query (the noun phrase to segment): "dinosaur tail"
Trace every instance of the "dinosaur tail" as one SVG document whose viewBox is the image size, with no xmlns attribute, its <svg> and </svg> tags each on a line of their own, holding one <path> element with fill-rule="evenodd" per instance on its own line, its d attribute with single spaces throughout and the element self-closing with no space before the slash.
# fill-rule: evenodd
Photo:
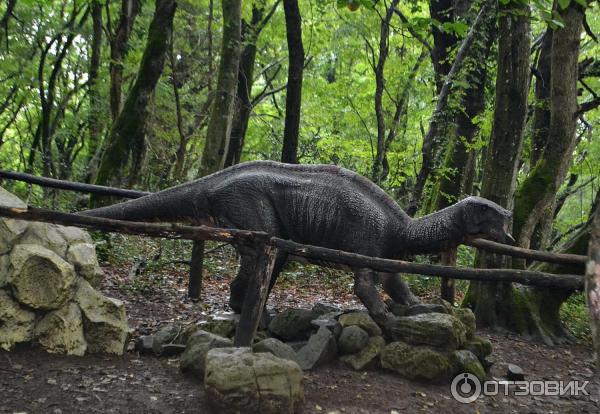
<svg viewBox="0 0 600 414">
<path fill-rule="evenodd" d="M 195 222 L 208 217 L 208 206 L 205 193 L 205 183 L 201 179 L 193 182 L 166 189 L 162 191 L 135 199 L 104 207 L 83 211 L 78 214 L 88 216 L 133 221 L 174 221 Z"/>
</svg>

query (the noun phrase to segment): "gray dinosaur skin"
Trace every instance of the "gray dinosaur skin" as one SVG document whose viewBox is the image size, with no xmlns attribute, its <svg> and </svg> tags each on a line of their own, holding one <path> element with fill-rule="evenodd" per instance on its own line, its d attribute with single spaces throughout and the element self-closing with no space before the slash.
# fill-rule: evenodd
<svg viewBox="0 0 600 414">
<path fill-rule="evenodd" d="M 151 195 L 102 208 L 84 211 L 84 215 L 134 221 L 176 221 L 266 232 L 270 235 L 298 242 L 383 258 L 398 259 L 408 254 L 431 253 L 443 251 L 458 245 L 468 238 L 481 237 L 501 242 L 514 241 L 505 230 L 505 224 L 511 213 L 493 202 L 479 197 L 469 197 L 447 208 L 417 219 L 410 218 L 383 190 L 365 178 L 349 170 L 331 165 L 292 165 L 269 161 L 255 161 L 237 165 L 189 183 L 170 188 Z M 389 316 L 386 307 L 372 282 L 378 276 L 383 282 L 384 289 L 394 301 L 406 304 L 419 302 L 399 275 L 379 273 L 366 269 L 352 269 L 355 275 L 355 291 L 377 322 L 383 324 Z M 235 311 L 240 312 L 248 280 L 253 274 L 255 259 L 251 250 L 240 248 L 241 264 L 239 273 L 231 285 L 230 305 Z M 283 252 L 277 257 L 271 283 L 271 288 L 288 258 Z"/>
</svg>

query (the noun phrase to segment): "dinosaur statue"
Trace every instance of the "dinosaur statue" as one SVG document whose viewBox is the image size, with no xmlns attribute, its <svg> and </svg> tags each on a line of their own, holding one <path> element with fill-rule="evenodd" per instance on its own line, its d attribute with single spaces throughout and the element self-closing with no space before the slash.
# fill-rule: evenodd
<svg viewBox="0 0 600 414">
<path fill-rule="evenodd" d="M 271 235 L 300 243 L 319 246 L 383 258 L 398 259 L 408 254 L 429 253 L 443 251 L 456 246 L 471 237 L 481 237 L 501 242 L 515 242 L 505 230 L 505 225 L 511 213 L 493 202 L 479 197 L 469 197 L 447 208 L 417 219 L 411 218 L 379 187 L 367 179 L 349 170 L 331 165 L 294 165 L 268 161 L 253 161 L 233 166 L 192 182 L 173 187 L 147 196 L 109 206 L 82 212 L 83 215 L 134 221 L 173 221 L 266 232 Z M 385 324 L 389 314 L 373 283 L 376 278 L 382 281 L 384 289 L 396 303 L 411 304 L 419 302 L 398 274 L 385 274 L 366 269 L 352 269 L 355 276 L 355 292 L 378 323 Z M 240 313 L 248 280 L 253 274 L 255 258 L 252 251 L 239 247 L 241 262 L 239 273 L 231 284 L 230 307 Z M 275 261 L 270 290 L 288 258 L 286 253 L 280 253 Z"/>
</svg>

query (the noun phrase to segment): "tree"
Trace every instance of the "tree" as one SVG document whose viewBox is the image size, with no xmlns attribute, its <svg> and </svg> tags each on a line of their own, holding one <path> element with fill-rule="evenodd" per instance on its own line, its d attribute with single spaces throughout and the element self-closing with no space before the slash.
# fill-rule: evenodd
<svg viewBox="0 0 600 414">
<path fill-rule="evenodd" d="M 596 366 L 597 370 L 600 366 L 600 208 L 596 208 L 595 216 L 594 216 L 589 247 L 589 260 L 587 268 L 585 283 L 586 300 L 589 312 L 593 343 L 595 354 Z"/>
<path fill-rule="evenodd" d="M 200 176 L 208 175 L 223 168 L 229 144 L 234 110 L 234 98 L 236 94 L 240 53 L 241 29 L 241 0 L 222 0 L 223 18 L 223 37 L 217 84 L 212 105 L 211 114 L 207 129 L 207 136 L 202 156 L 201 167 L 199 172 Z"/>
<path fill-rule="evenodd" d="M 529 7 L 527 3 L 511 2 L 499 6 L 498 34 L 498 65 L 496 81 L 496 97 L 491 140 L 487 149 L 483 172 L 481 196 L 489 199 L 508 209 L 512 209 L 518 165 L 523 140 L 527 109 L 527 98 L 529 85 L 530 35 Z M 473 307 L 476 315 L 478 326 L 507 326 L 512 306 L 512 285 L 504 283 L 479 283 L 471 283 L 463 304 Z M 506 261 L 496 255 L 481 253 L 477 261 L 481 267 L 506 267 Z"/>
<path fill-rule="evenodd" d="M 285 122 L 282 153 L 281 160 L 287 163 L 298 163 L 297 154 L 300 122 L 302 91 L 302 84 L 304 65 L 304 52 L 302 39 L 301 16 L 297 0 L 283 0 L 286 23 L 286 29 L 289 59 L 288 57 L 288 76 L 286 100 Z"/>
<path fill-rule="evenodd" d="M 129 187 L 134 184 L 140 172 L 145 147 L 144 143 L 149 102 L 162 72 L 169 43 L 173 28 L 173 22 L 176 6 L 175 0 L 157 0 L 154 15 L 148 31 L 148 36 L 144 52 L 135 81 L 119 114 L 111 130 L 106 147 L 102 156 L 96 180 L 96 184 L 120 186 L 126 176 Z M 92 198 L 93 204 L 98 200 Z"/>
</svg>

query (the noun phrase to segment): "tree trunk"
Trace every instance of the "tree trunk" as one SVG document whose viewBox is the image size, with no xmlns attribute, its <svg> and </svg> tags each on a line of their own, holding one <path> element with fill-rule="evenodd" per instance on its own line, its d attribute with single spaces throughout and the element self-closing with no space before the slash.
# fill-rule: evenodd
<svg viewBox="0 0 600 414">
<path fill-rule="evenodd" d="M 434 70 L 436 90 L 438 96 L 441 91 L 445 79 L 451 68 L 451 62 L 450 55 L 452 51 L 456 46 L 457 40 L 456 36 L 449 31 L 442 30 L 441 26 L 445 23 L 453 23 L 455 20 L 455 13 L 454 0 L 434 0 L 429 2 L 430 17 L 435 20 L 436 24 L 431 24 L 431 29 L 433 40 L 433 47 L 431 51 L 431 59 Z"/>
<path fill-rule="evenodd" d="M 301 16 L 297 0 L 283 0 L 286 24 L 286 31 L 289 57 L 288 72 L 288 78 L 286 100 L 286 108 L 282 155 L 282 162 L 295 164 L 298 162 L 297 155 L 301 108 L 301 102 L 302 84 L 304 61 L 304 52 L 302 40 L 301 21 Z"/>
<path fill-rule="evenodd" d="M 100 95 L 98 81 L 98 74 L 100 67 L 100 63 L 102 48 L 102 3 L 98 0 L 93 0 L 91 10 L 93 27 L 91 48 L 88 86 L 89 90 L 89 106 L 88 121 L 89 137 L 87 161 L 88 169 L 85 182 L 91 182 L 95 177 L 95 170 L 97 166 L 98 151 L 101 146 L 102 133 L 103 129 L 103 107 Z"/>
<path fill-rule="evenodd" d="M 236 94 L 238 73 L 240 58 L 241 24 L 241 0 L 222 0 L 223 16 L 223 35 L 221 57 L 219 67 L 217 85 L 210 118 L 207 129 L 207 137 L 202 156 L 202 162 L 199 175 L 204 176 L 217 171 L 223 168 L 229 144 L 234 108 L 234 98 Z"/>
<path fill-rule="evenodd" d="M 496 86 L 496 98 L 491 141 L 488 147 L 484 167 L 481 195 L 508 209 L 512 210 L 518 163 L 522 145 L 527 109 L 527 98 L 529 86 L 530 28 L 529 3 L 512 3 L 500 4 L 498 59 Z M 512 286 L 508 283 L 480 283 L 471 283 L 463 304 L 473 307 L 477 318 L 478 326 L 507 326 L 512 306 Z M 506 261 L 500 256 L 481 252 L 478 257 L 479 267 L 506 267 Z"/>
<path fill-rule="evenodd" d="M 591 238 L 589 246 L 589 261 L 587 267 L 585 283 L 586 300 L 589 312 L 595 358 L 596 368 L 600 370 L 600 208 L 597 208 L 595 214 L 592 227 Z"/>
<path fill-rule="evenodd" d="M 109 69 L 110 73 L 110 105 L 113 122 L 116 122 L 118 116 L 121 109 L 121 99 L 123 79 L 123 60 L 127 51 L 127 47 L 132 28 L 140 9 L 139 0 L 122 0 L 119 20 L 115 31 L 110 42 L 110 65 Z"/>
<path fill-rule="evenodd" d="M 114 123 L 100 163 L 96 184 L 119 186 L 127 173 L 127 166 L 131 163 L 128 175 L 129 186 L 133 185 L 139 173 L 145 146 L 145 131 L 148 114 L 148 103 L 162 73 L 169 42 L 172 34 L 176 4 L 174 0 L 156 0 L 156 6 L 153 18 L 149 28 L 147 41 L 136 79 L 128 95 L 122 110 Z M 95 204 L 98 200 L 93 198 L 91 203 Z"/>
</svg>

